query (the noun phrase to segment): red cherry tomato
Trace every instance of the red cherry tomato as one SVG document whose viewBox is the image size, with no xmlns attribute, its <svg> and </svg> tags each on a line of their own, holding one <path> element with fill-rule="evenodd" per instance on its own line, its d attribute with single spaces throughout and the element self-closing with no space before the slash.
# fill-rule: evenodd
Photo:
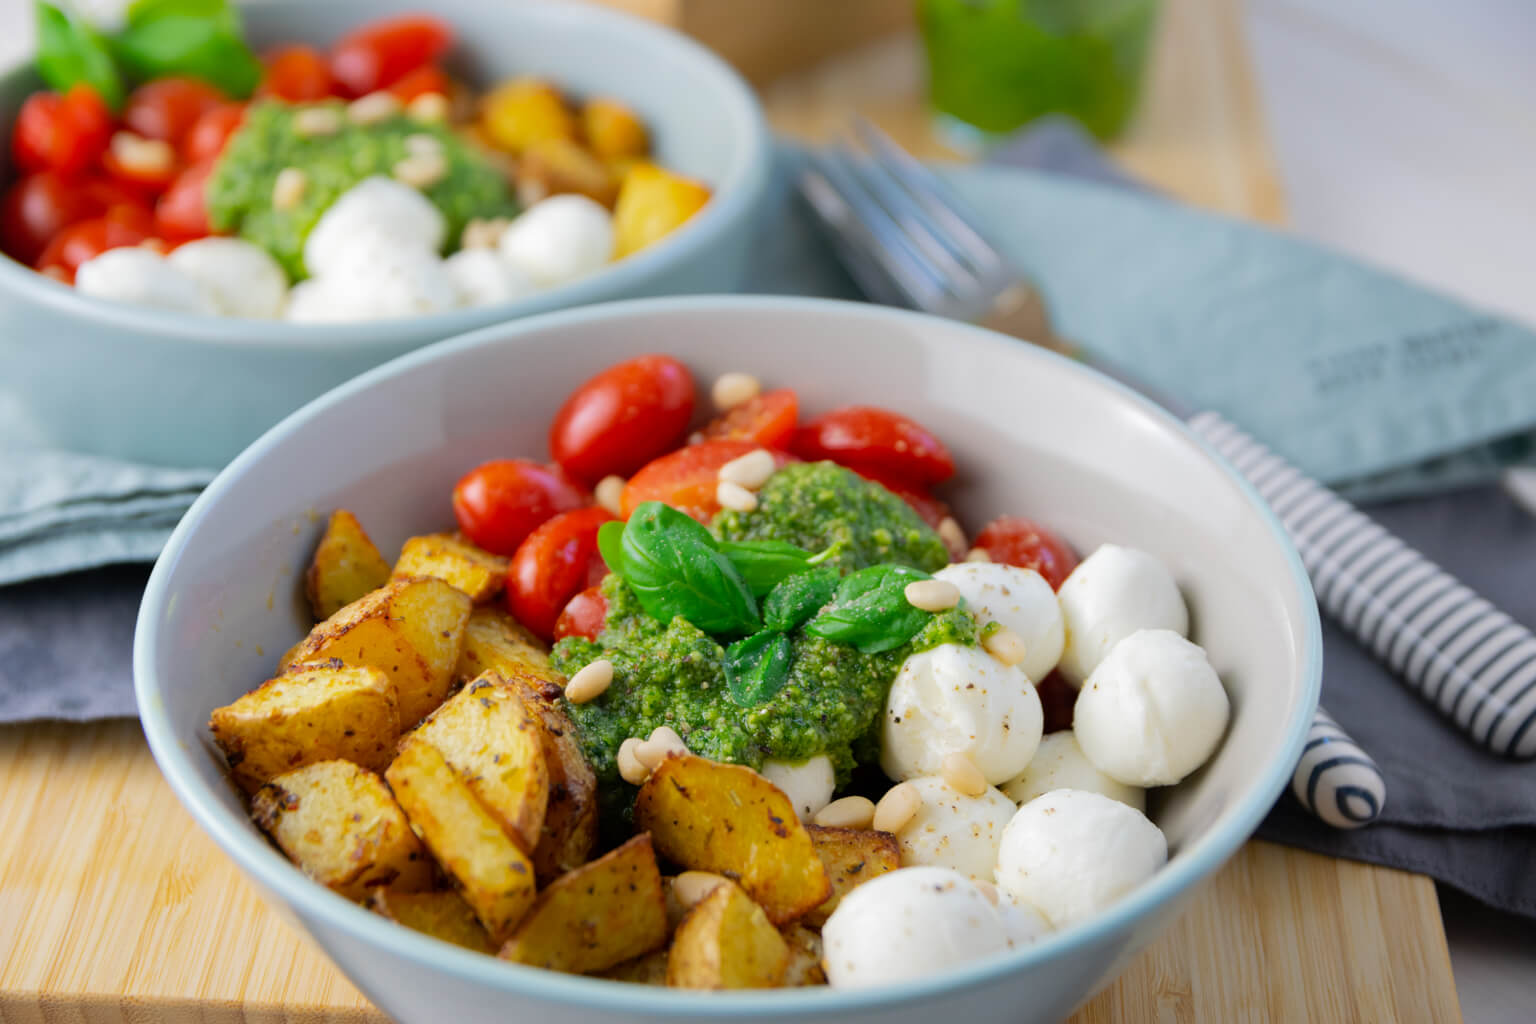
<svg viewBox="0 0 1536 1024">
<path fill-rule="evenodd" d="M 154 216 L 157 234 L 168 241 L 175 243 L 206 237 L 212 233 L 205 194 L 207 182 L 214 170 L 215 160 L 211 158 L 186 167 L 156 203 Z"/>
<path fill-rule="evenodd" d="M 326 56 L 315 48 L 304 45 L 291 45 L 274 49 L 263 56 L 265 72 L 257 91 L 257 95 L 275 98 L 292 103 L 316 101 L 335 95 L 336 88 Z"/>
<path fill-rule="evenodd" d="M 771 447 L 784 447 L 795 429 L 798 412 L 798 400 L 795 392 L 790 389 L 777 389 L 757 396 L 729 410 L 709 423 L 701 432 L 704 439 L 747 440 Z"/>
<path fill-rule="evenodd" d="M 590 495 L 558 467 L 542 465 L 526 459 L 507 459 L 484 463 L 460 479 L 453 491 L 453 508 L 461 530 L 477 545 L 496 554 L 507 556 L 514 554 L 528 535 L 556 514 L 591 504 Z"/>
<path fill-rule="evenodd" d="M 330 73 L 346 95 L 356 97 L 390 86 L 415 69 L 434 61 L 448 50 L 453 41 L 451 28 L 440 19 L 423 15 L 403 15 L 377 20 L 356 29 L 336 43 L 330 54 Z"/>
<path fill-rule="evenodd" d="M 880 471 L 921 484 L 933 484 L 947 479 L 954 474 L 954 462 L 947 448 L 930 432 L 909 418 L 887 410 L 865 406 L 847 406 L 817 417 L 795 432 L 790 448 L 793 453 L 807 460 L 827 459 L 852 468 Z"/>
<path fill-rule="evenodd" d="M 554 625 L 554 636 L 556 640 L 569 636 L 578 636 L 594 641 L 603 628 L 608 609 L 608 603 L 599 586 L 590 586 L 570 599 Z"/>
<path fill-rule="evenodd" d="M 422 95 L 436 93 L 446 96 L 450 94 L 452 84 L 447 74 L 435 64 L 428 64 L 409 72 L 388 87 L 388 91 L 403 103 L 408 103 Z"/>
<path fill-rule="evenodd" d="M 607 572 L 597 548 L 597 533 L 602 524 L 615 518 L 599 506 L 562 512 L 533 531 L 516 550 L 509 567 L 506 589 L 508 611 L 522 624 L 545 640 L 552 639 L 558 617 L 572 597 L 601 578 Z"/>
<path fill-rule="evenodd" d="M 1044 723 L 1043 731 L 1047 733 L 1070 729 L 1072 725 L 1077 692 L 1058 672 L 1052 671 L 1036 687 L 1042 704 Z"/>
<path fill-rule="evenodd" d="M 1027 519 L 1018 517 L 1002 516 L 987 524 L 974 539 L 973 546 L 986 550 L 992 561 L 1036 570 L 1053 588 L 1057 589 L 1078 563 L 1079 559 L 1069 546 L 1052 532 Z"/>
<path fill-rule="evenodd" d="M 106 148 L 113 129 L 112 115 L 96 92 L 84 84 L 77 84 L 62 95 L 52 92 L 37 92 L 28 97 L 21 106 L 12 129 L 11 150 L 15 165 L 22 171 L 54 170 L 71 174 L 81 172 L 97 160 Z"/>
<path fill-rule="evenodd" d="M 123 187 L 104 178 L 74 178 L 52 171 L 42 171 L 27 176 L 10 187 L 0 201 L 0 245 L 6 253 L 21 262 L 33 264 L 50 241 L 65 228 L 82 220 L 99 216 L 115 205 L 141 205 L 143 201 Z"/>
<path fill-rule="evenodd" d="M 926 487 L 878 470 L 858 468 L 857 472 L 862 476 L 884 487 L 893 494 L 903 499 L 930 527 L 937 529 L 943 519 L 952 515 L 947 503 L 931 494 Z"/>
<path fill-rule="evenodd" d="M 570 396 L 558 412 L 551 427 L 549 443 L 553 458 L 573 476 L 589 484 L 611 474 L 626 476 L 658 456 L 676 447 L 685 434 L 694 406 L 694 381 L 686 366 L 670 356 L 646 355 L 613 365 L 587 381 Z"/>
<path fill-rule="evenodd" d="M 678 449 L 650 462 L 630 478 L 621 496 L 621 514 L 627 518 L 643 501 L 662 501 L 705 523 L 721 508 L 716 498 L 719 469 L 727 463 L 764 446 L 749 441 L 722 440 L 703 442 Z M 774 452 L 776 466 L 795 460 L 786 453 Z"/>
<path fill-rule="evenodd" d="M 66 228 L 51 241 L 38 259 L 37 266 L 41 271 L 56 267 L 63 280 L 71 283 L 80 264 L 111 248 L 136 245 L 151 237 L 153 229 L 152 218 L 145 208 L 125 205 L 114 207 L 103 216 L 81 221 Z"/>
<path fill-rule="evenodd" d="M 188 132 L 183 141 L 182 150 L 184 158 L 193 163 L 214 158 L 221 154 L 229 138 L 240 127 L 246 112 L 246 105 L 239 103 L 225 103 L 211 109 L 202 114 Z"/>
<path fill-rule="evenodd" d="M 202 80 L 183 76 L 172 76 L 151 81 L 134 90 L 128 98 L 123 114 L 123 121 L 128 129 L 146 138 L 163 140 L 178 148 L 201 116 L 227 102 L 225 95 Z"/>
</svg>

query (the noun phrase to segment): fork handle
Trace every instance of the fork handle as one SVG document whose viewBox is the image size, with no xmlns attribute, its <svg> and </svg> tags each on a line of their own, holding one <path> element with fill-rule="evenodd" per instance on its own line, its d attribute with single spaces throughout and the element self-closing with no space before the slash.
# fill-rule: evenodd
<svg viewBox="0 0 1536 1024">
<path fill-rule="evenodd" d="M 1216 412 L 1202 412 L 1189 420 L 1189 426 L 1248 480 L 1282 521 L 1311 577 L 1320 606 L 1422 698 L 1476 742 L 1498 755 L 1524 759 L 1536 756 L 1536 636 L 1329 489 L 1305 475 Z"/>
</svg>

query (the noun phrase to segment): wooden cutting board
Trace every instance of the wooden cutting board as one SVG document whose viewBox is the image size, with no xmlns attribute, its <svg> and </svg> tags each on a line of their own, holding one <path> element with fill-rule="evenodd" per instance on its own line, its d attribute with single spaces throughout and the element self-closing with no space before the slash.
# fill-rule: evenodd
<svg viewBox="0 0 1536 1024">
<path fill-rule="evenodd" d="M 195 826 L 163 783 L 135 722 L 0 727 L 0 1023 L 150 1021 L 244 1022 L 377 1021 L 384 1019 L 315 949 L 267 910 L 228 860 Z M 1434 888 L 1427 878 L 1250 842 L 1166 934 L 1073 1018 L 1075 1022 L 1450 1021 L 1461 1020 Z M 1168 0 L 1141 115 L 1115 154 L 1133 172 L 1192 204 L 1272 222 L 1282 220 L 1283 208 L 1246 59 L 1236 0 Z M 900 35 L 769 85 L 764 94 L 777 129 L 810 138 L 827 135 L 851 108 L 865 112 L 920 153 L 942 155 L 922 108 L 916 40 Z M 726 1 L 614 0 L 676 14 Z"/>
</svg>

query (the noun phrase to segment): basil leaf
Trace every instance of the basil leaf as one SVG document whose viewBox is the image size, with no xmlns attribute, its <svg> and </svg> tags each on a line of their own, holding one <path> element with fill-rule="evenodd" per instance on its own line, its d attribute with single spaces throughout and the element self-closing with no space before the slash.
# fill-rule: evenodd
<svg viewBox="0 0 1536 1024">
<path fill-rule="evenodd" d="M 803 573 L 810 567 L 813 553 L 786 542 L 773 540 L 754 540 L 750 541 L 720 541 L 717 546 L 731 560 L 756 596 L 761 597 L 767 594 L 784 579 L 796 573 Z"/>
<path fill-rule="evenodd" d="M 862 653 L 869 654 L 891 650 L 907 642 L 927 624 L 931 613 L 915 608 L 906 599 L 904 589 L 910 582 L 929 578 L 928 574 L 906 566 L 882 564 L 854 572 L 839 583 L 831 604 L 805 627 L 806 633 L 836 642 L 854 646 Z"/>
<path fill-rule="evenodd" d="M 626 526 L 621 520 L 602 523 L 597 534 L 597 544 L 599 552 L 610 572 L 623 577 L 624 554 L 623 549 L 623 536 Z"/>
<path fill-rule="evenodd" d="M 771 699 L 782 689 L 789 677 L 792 657 L 792 646 L 788 637 L 776 631 L 765 630 L 731 645 L 726 651 L 724 666 L 727 687 L 732 700 L 741 707 L 751 707 Z"/>
<path fill-rule="evenodd" d="M 691 517 L 662 502 L 642 502 L 625 525 L 621 537 L 618 572 L 628 584 L 649 616 L 666 624 L 680 614 L 704 632 L 714 634 L 742 634 L 754 632 L 761 626 L 756 600 L 732 562 L 719 550 L 707 529 Z M 599 550 L 609 559 L 599 530 Z"/>
<path fill-rule="evenodd" d="M 263 73 L 262 65 L 245 41 L 237 12 L 227 0 L 137 0 L 129 10 L 128 26 L 115 38 L 117 57 L 126 70 L 139 81 L 174 75 L 197 77 L 217 87 L 233 98 L 246 98 L 254 91 Z"/>
<path fill-rule="evenodd" d="M 788 577 L 776 586 L 763 603 L 762 612 L 765 627 L 786 632 L 798 627 L 831 601 L 838 586 L 840 578 L 837 568 L 826 566 Z"/>
<path fill-rule="evenodd" d="M 111 109 L 120 109 L 125 97 L 125 89 L 107 40 L 81 18 L 69 15 L 51 3 L 38 2 L 34 8 L 38 43 L 35 64 L 39 74 L 50 88 L 63 93 L 76 84 L 84 84 L 92 88 Z"/>
</svg>

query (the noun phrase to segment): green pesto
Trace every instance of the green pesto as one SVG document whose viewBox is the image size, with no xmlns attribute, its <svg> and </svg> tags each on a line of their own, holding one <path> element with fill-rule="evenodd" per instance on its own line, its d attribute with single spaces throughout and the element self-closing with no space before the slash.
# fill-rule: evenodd
<svg viewBox="0 0 1536 1024">
<path fill-rule="evenodd" d="M 901 499 L 880 486 L 830 462 L 790 464 L 778 470 L 758 493 L 758 505 L 752 512 L 722 511 L 713 519 L 712 530 L 723 540 L 780 540 L 814 552 L 837 544 L 836 562 L 845 572 L 889 561 L 933 572 L 948 564 L 948 554 L 940 537 Z"/>
<path fill-rule="evenodd" d="M 359 126 L 342 117 L 342 127 L 335 134 L 304 136 L 294 130 L 294 114 L 303 108 L 266 100 L 254 104 L 220 157 L 206 188 L 210 222 L 215 231 L 232 232 L 268 250 L 295 281 L 308 275 L 302 261 L 303 244 L 321 215 L 337 198 L 366 177 L 391 174 L 392 168 L 408 155 L 406 138 L 413 135 L 428 135 L 440 141 L 448 168 L 445 177 L 422 192 L 446 217 L 450 245 L 470 218 L 509 215 L 517 210 L 504 176 L 443 124 L 418 122 L 402 114 L 373 124 Z M 290 210 L 274 210 L 271 200 L 278 173 L 289 166 L 304 170 L 308 182 L 299 203 Z M 343 113 L 345 108 L 339 103 L 330 104 Z"/>
</svg>

